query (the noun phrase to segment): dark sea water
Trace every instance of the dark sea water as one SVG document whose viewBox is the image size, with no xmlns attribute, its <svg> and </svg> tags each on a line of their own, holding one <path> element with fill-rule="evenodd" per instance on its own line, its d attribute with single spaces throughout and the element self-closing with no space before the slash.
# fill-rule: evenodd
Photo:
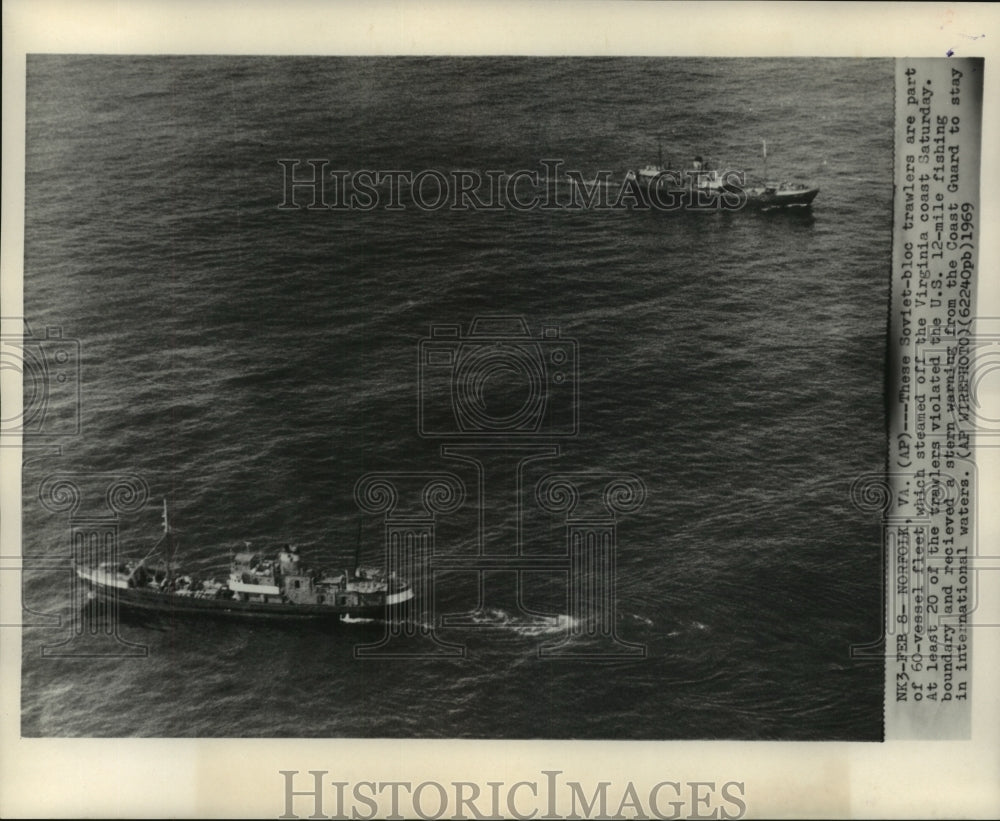
<svg viewBox="0 0 1000 821">
<path fill-rule="evenodd" d="M 24 554 L 30 562 L 66 565 L 70 556 L 69 521 L 39 504 L 38 485 L 51 472 L 137 474 L 151 488 L 150 504 L 120 520 L 122 551 L 142 556 L 159 534 L 161 497 L 168 497 L 188 568 L 224 576 L 233 546 L 295 542 L 311 564 L 345 567 L 359 544 L 367 562 L 381 561 L 380 523 L 355 505 L 352 487 L 368 471 L 449 470 L 473 478 L 417 432 L 417 349 L 433 323 L 467 323 L 478 314 L 520 314 L 535 333 L 548 321 L 579 344 L 580 435 L 563 443 L 560 458 L 527 469 L 531 483 L 552 469 L 636 474 L 648 488 L 646 504 L 618 521 L 617 633 L 646 647 L 647 657 L 615 661 L 539 659 L 539 643 L 560 639 L 570 618 L 564 590 L 542 573 L 529 581 L 527 605 L 549 616 L 523 622 L 506 604 L 492 608 L 486 629 L 441 631 L 469 648 L 465 659 L 356 660 L 352 648 L 382 635 L 380 623 L 296 628 L 166 618 L 123 621 L 121 635 L 150 649 L 142 658 L 42 658 L 41 649 L 65 639 L 65 629 L 35 626 L 24 630 L 22 733 L 27 736 L 363 736 L 367 737 L 881 739 L 882 666 L 850 659 L 849 645 L 877 640 L 881 616 L 880 525 L 849 502 L 851 482 L 884 466 L 883 376 L 891 226 L 892 62 L 832 60 L 492 59 L 334 59 L 37 56 L 28 59 L 25 314 L 35 331 L 57 325 L 81 346 L 81 435 L 64 439 L 61 455 L 30 453 L 24 469 Z M 760 169 L 763 138 L 772 175 L 822 187 L 811 213 L 668 214 L 645 211 L 282 211 L 282 158 L 328 158 L 331 169 L 536 169 L 544 157 L 589 174 L 655 162 L 658 136 L 675 163 L 701 153 L 722 167 Z M 25 605 L 35 612 L 73 617 L 67 570 L 50 565 L 25 574 Z M 562 548 L 560 525 L 524 493 L 526 546 L 541 554 Z M 474 543 L 475 518 L 468 506 L 438 523 L 438 548 L 459 553 Z M 459 613 L 475 604 L 469 577 L 450 573 L 437 582 L 445 608 Z"/>
</svg>

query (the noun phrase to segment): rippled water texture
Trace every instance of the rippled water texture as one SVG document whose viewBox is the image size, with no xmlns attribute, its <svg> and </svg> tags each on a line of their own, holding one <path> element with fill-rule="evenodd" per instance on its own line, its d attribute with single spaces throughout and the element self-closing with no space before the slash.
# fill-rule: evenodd
<svg viewBox="0 0 1000 821">
<path fill-rule="evenodd" d="M 849 658 L 849 645 L 878 639 L 881 611 L 880 523 L 849 504 L 851 481 L 884 465 L 883 377 L 891 224 L 891 62 L 843 60 L 479 59 L 333 59 L 35 56 L 28 61 L 25 307 L 33 329 L 57 326 L 81 344 L 81 435 L 65 441 L 62 456 L 35 455 L 24 470 L 25 556 L 60 562 L 70 558 L 68 519 L 39 505 L 38 483 L 53 471 L 128 472 L 144 477 L 154 497 L 144 510 L 121 520 L 122 549 L 140 555 L 158 534 L 160 497 L 168 497 L 189 568 L 224 574 L 232 546 L 294 541 L 310 563 L 344 567 L 359 542 L 368 562 L 381 559 L 380 522 L 359 512 L 351 494 L 358 477 L 373 470 L 454 470 L 474 487 L 474 476 L 417 433 L 417 349 L 433 323 L 467 323 L 478 314 L 521 314 L 536 335 L 547 322 L 578 343 L 580 431 L 556 459 L 528 467 L 530 483 L 552 470 L 635 473 L 649 489 L 644 507 L 618 520 L 617 630 L 622 639 L 646 645 L 647 658 L 606 662 L 538 659 L 538 645 L 566 633 L 572 615 L 559 579 L 540 573 L 526 575 L 529 620 L 501 601 L 479 615 L 487 628 L 442 632 L 468 646 L 467 659 L 413 661 L 354 660 L 353 644 L 379 637 L 377 623 L 318 629 L 162 619 L 124 622 L 121 634 L 150 648 L 146 659 L 41 658 L 40 649 L 65 635 L 54 627 L 24 631 L 23 734 L 31 736 L 366 736 L 372 737 L 878 739 L 882 733 L 881 667 Z M 655 162 L 658 137 L 674 165 L 700 153 L 723 167 L 760 169 L 761 139 L 767 139 L 770 174 L 821 186 L 811 214 L 671 214 L 636 211 L 281 211 L 281 158 L 326 158 L 338 169 L 535 169 L 547 157 L 588 174 Z M 67 573 L 42 567 L 26 575 L 25 601 L 35 612 L 70 615 Z M 525 548 L 541 553 L 563 549 L 562 523 L 523 496 Z M 459 553 L 472 547 L 476 517 L 468 506 L 438 523 L 439 549 Z M 437 580 L 442 603 L 458 612 L 476 603 L 469 574 L 450 573 Z"/>
</svg>

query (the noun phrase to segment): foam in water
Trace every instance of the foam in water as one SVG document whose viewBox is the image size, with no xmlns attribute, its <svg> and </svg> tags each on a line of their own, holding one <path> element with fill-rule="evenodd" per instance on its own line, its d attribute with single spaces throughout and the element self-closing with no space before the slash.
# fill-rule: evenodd
<svg viewBox="0 0 1000 821">
<path fill-rule="evenodd" d="M 564 632 L 577 625 L 578 620 L 566 614 L 561 614 L 554 616 L 533 616 L 529 618 L 513 617 L 505 610 L 498 608 L 491 608 L 473 617 L 473 621 L 478 624 L 499 629 L 508 630 L 520 636 L 532 637 Z"/>
</svg>

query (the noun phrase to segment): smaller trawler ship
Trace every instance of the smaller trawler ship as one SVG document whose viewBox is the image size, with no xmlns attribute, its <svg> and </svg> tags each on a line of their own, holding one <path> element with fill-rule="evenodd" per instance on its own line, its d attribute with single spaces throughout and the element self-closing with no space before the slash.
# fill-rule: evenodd
<svg viewBox="0 0 1000 821">
<path fill-rule="evenodd" d="M 249 548 L 232 554 L 228 579 L 196 579 L 193 575 L 178 573 L 179 567 L 172 560 L 172 534 L 164 501 L 164 535 L 140 561 L 107 562 L 75 567 L 77 575 L 89 585 L 94 595 L 115 599 L 121 607 L 177 614 L 235 616 L 270 619 L 350 619 L 386 617 L 388 606 L 402 604 L 414 598 L 413 590 L 406 582 L 377 568 L 357 567 L 334 572 L 310 570 L 303 566 L 296 547 L 283 545 L 271 556 Z M 165 553 L 164 559 L 151 562 L 150 557 L 159 550 Z"/>
<path fill-rule="evenodd" d="M 767 146 L 763 142 L 764 179 L 750 181 L 745 174 L 730 171 L 724 172 L 710 168 L 701 156 L 696 156 L 688 169 L 670 169 L 663 162 L 662 146 L 659 150 L 659 161 L 657 165 L 649 164 L 635 171 L 628 171 L 625 179 L 634 179 L 646 192 L 656 189 L 657 201 L 676 201 L 691 208 L 697 205 L 698 209 L 720 206 L 727 210 L 756 209 L 767 210 L 775 208 L 809 207 L 820 191 L 818 187 L 802 183 L 769 180 L 767 168 Z"/>
</svg>

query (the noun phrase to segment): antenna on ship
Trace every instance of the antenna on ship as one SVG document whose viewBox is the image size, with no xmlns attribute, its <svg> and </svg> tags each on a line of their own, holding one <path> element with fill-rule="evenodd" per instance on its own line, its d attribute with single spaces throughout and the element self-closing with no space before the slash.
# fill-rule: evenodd
<svg viewBox="0 0 1000 821">
<path fill-rule="evenodd" d="M 163 503 L 163 512 L 162 516 L 164 533 L 153 545 L 146 555 L 141 558 L 136 564 L 128 578 L 131 579 L 139 568 L 144 566 L 147 561 L 160 547 L 171 533 L 169 526 L 167 510 L 167 502 L 164 496 Z M 170 561 L 171 557 L 170 542 L 168 541 L 165 547 L 165 583 L 170 581 L 171 575 Z"/>
<path fill-rule="evenodd" d="M 356 573 L 360 563 L 361 542 L 363 525 L 363 519 L 359 519 L 354 562 L 354 569 Z"/>
<path fill-rule="evenodd" d="M 163 512 L 162 517 L 163 521 L 164 537 L 167 541 L 165 547 L 165 584 L 169 584 L 172 580 L 172 564 L 174 551 L 173 538 L 167 538 L 172 536 L 172 532 L 169 522 L 166 496 L 163 501 Z"/>
<path fill-rule="evenodd" d="M 763 160 L 764 174 L 764 180 L 765 186 L 768 182 L 767 161 L 767 151 L 766 140 L 762 139 Z"/>
</svg>

